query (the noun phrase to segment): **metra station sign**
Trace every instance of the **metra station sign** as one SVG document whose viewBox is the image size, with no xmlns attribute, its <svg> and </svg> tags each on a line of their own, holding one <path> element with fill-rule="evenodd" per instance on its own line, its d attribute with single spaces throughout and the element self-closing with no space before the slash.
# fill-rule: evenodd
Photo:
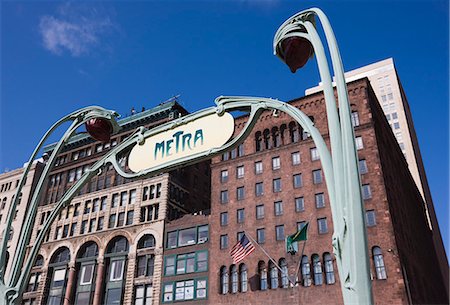
<svg viewBox="0 0 450 305">
<path fill-rule="evenodd" d="M 131 151 L 129 157 L 128 164 L 131 171 L 137 172 L 155 167 L 170 161 L 175 161 L 184 157 L 206 152 L 212 149 L 221 147 L 230 139 L 234 131 L 234 120 L 231 114 L 225 113 L 220 116 L 215 113 L 200 118 L 177 127 L 146 138 L 142 145 L 136 145 Z"/>
</svg>

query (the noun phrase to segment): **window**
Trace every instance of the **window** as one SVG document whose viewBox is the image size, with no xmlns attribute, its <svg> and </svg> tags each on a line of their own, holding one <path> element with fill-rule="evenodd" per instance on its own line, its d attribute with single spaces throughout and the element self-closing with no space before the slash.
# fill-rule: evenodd
<svg viewBox="0 0 450 305">
<path fill-rule="evenodd" d="M 273 289 L 277 289 L 278 287 L 278 270 L 274 263 L 271 260 L 269 263 L 270 284 L 270 288 Z"/>
<path fill-rule="evenodd" d="M 245 215 L 243 207 L 242 209 L 238 209 L 237 212 L 237 222 L 239 223 L 243 223 L 244 221 Z"/>
<path fill-rule="evenodd" d="M 316 184 L 321 184 L 322 182 L 322 173 L 321 169 L 317 169 L 319 170 L 315 170 L 311 173 L 313 173 L 313 183 Z"/>
<path fill-rule="evenodd" d="M 153 276 L 154 272 L 154 255 L 152 254 L 148 254 L 146 255 L 138 255 L 137 258 L 137 264 L 136 275 L 137 277 L 144 276 Z"/>
<path fill-rule="evenodd" d="M 120 227 L 124 225 L 125 217 L 125 212 L 120 212 L 118 215 L 118 217 L 117 226 Z"/>
<path fill-rule="evenodd" d="M 279 216 L 283 214 L 283 202 L 281 201 L 276 201 L 278 202 L 274 202 L 274 210 L 275 216 Z"/>
<path fill-rule="evenodd" d="M 261 244 L 265 242 L 265 229 L 263 228 L 259 229 L 257 229 L 257 240 L 258 244 Z"/>
<path fill-rule="evenodd" d="M 196 243 L 196 239 L 197 229 L 195 226 L 194 228 L 190 228 L 181 230 L 178 231 L 178 246 L 182 246 L 191 245 Z"/>
<path fill-rule="evenodd" d="M 360 125 L 359 116 L 357 111 L 353 111 L 351 114 L 351 118 L 352 126 L 355 127 Z"/>
<path fill-rule="evenodd" d="M 263 182 L 260 182 L 255 184 L 255 196 L 262 196 L 264 193 L 263 186 Z"/>
<path fill-rule="evenodd" d="M 317 254 L 314 254 L 312 257 L 313 266 L 314 276 L 314 285 L 318 286 L 323 284 L 323 280 L 322 267 L 321 263 L 320 258 Z"/>
<path fill-rule="evenodd" d="M 325 207 L 325 202 L 324 193 L 317 193 L 319 194 L 315 194 L 315 198 L 316 208 L 321 208 Z"/>
<path fill-rule="evenodd" d="M 366 225 L 369 227 L 376 226 L 376 220 L 375 211 L 373 210 L 370 210 L 366 211 Z"/>
<path fill-rule="evenodd" d="M 113 208 L 118 206 L 119 202 L 119 194 L 115 193 L 117 194 L 113 194 L 112 197 L 111 207 Z"/>
<path fill-rule="evenodd" d="M 300 212 L 304 211 L 305 207 L 304 209 L 304 198 L 302 197 L 299 197 L 295 198 L 295 210 L 296 212 Z"/>
<path fill-rule="evenodd" d="M 387 278 L 387 277 L 383 256 L 380 247 L 376 246 L 372 248 L 373 259 L 374 263 L 376 272 L 376 276 L 378 280 L 383 280 Z"/>
<path fill-rule="evenodd" d="M 364 200 L 370 199 L 372 196 L 371 189 L 369 184 L 364 184 L 366 185 L 362 185 L 362 196 Z"/>
<path fill-rule="evenodd" d="M 226 161 L 229 160 L 229 152 L 225 152 L 227 153 L 223 153 L 222 156 L 222 161 Z"/>
<path fill-rule="evenodd" d="M 275 170 L 280 169 L 281 165 L 280 164 L 280 157 L 276 157 L 272 158 L 272 169 Z"/>
<path fill-rule="evenodd" d="M 228 236 L 226 233 L 225 235 L 221 235 L 220 238 L 220 249 L 226 249 L 228 246 Z"/>
<path fill-rule="evenodd" d="M 327 286 L 328 285 L 336 283 L 335 282 L 334 269 L 333 265 L 333 261 L 330 253 L 325 253 L 324 256 L 324 264 L 326 277 L 325 277 Z"/>
<path fill-rule="evenodd" d="M 263 166 L 262 161 L 258 161 L 256 162 L 255 163 L 255 174 L 262 174 L 263 170 Z"/>
<path fill-rule="evenodd" d="M 222 170 L 221 173 L 221 182 L 224 183 L 228 181 L 228 170 Z"/>
<path fill-rule="evenodd" d="M 362 142 L 362 138 L 363 137 L 359 136 L 355 138 L 355 145 L 357 150 L 360 150 L 364 148 L 363 141 Z"/>
<path fill-rule="evenodd" d="M 221 191 L 221 194 L 220 199 L 222 204 L 227 203 L 228 203 L 228 190 L 223 190 L 225 191 Z"/>
<path fill-rule="evenodd" d="M 291 154 L 292 160 L 292 165 L 297 165 L 301 163 L 300 154 L 300 152 L 295 152 Z"/>
<path fill-rule="evenodd" d="M 221 294 L 227 294 L 228 292 L 228 275 L 227 268 L 224 266 L 222 266 L 220 270 L 220 276 L 221 290 Z"/>
<path fill-rule="evenodd" d="M 240 144 L 237 149 L 238 157 L 240 157 L 244 156 L 244 144 Z"/>
<path fill-rule="evenodd" d="M 111 271 L 109 279 L 110 282 L 117 281 L 121 281 L 123 278 L 123 274 L 125 261 L 123 260 L 115 260 L 111 262 Z"/>
<path fill-rule="evenodd" d="M 103 230 L 104 224 L 104 217 L 102 216 L 103 217 L 99 217 L 98 220 L 97 227 L 97 231 Z"/>
<path fill-rule="evenodd" d="M 81 226 L 80 230 L 80 234 L 85 234 L 87 231 L 87 226 L 88 222 L 87 220 L 83 220 Z"/>
<path fill-rule="evenodd" d="M 134 189 L 129 191 L 131 192 L 130 193 L 129 204 L 134 204 L 136 200 L 136 190 Z"/>
<path fill-rule="evenodd" d="M 243 178 L 244 176 L 244 166 L 238 166 L 236 169 L 236 176 L 239 180 L 239 178 Z"/>
<path fill-rule="evenodd" d="M 315 161 L 320 159 L 318 151 L 316 147 L 310 149 L 311 161 Z"/>
<path fill-rule="evenodd" d="M 224 212 L 220 214 L 220 222 L 221 226 L 224 226 L 228 224 L 228 212 Z"/>
<path fill-rule="evenodd" d="M 239 267 L 240 281 L 240 291 L 243 292 L 247 292 L 248 288 L 247 281 L 248 281 L 248 277 L 247 268 L 245 264 L 241 264 Z"/>
<path fill-rule="evenodd" d="M 281 270 L 281 287 L 284 288 L 288 288 L 289 284 L 288 273 L 288 269 L 286 260 L 283 258 L 281 258 L 279 262 L 279 263 Z"/>
<path fill-rule="evenodd" d="M 128 198 L 128 194 L 127 192 L 123 192 L 122 191 L 121 196 L 120 206 L 125 206 L 127 203 Z"/>
<path fill-rule="evenodd" d="M 299 221 L 301 222 L 297 222 L 297 230 L 299 231 L 306 225 L 306 221 Z"/>
<path fill-rule="evenodd" d="M 301 263 L 302 282 L 303 287 L 307 287 L 311 286 L 311 274 L 310 265 L 308 259 L 308 258 L 305 254 L 302 258 Z"/>
<path fill-rule="evenodd" d="M 258 268 L 260 279 L 260 290 L 267 290 L 267 270 L 263 261 L 260 261 L 258 264 Z"/>
<path fill-rule="evenodd" d="M 243 200 L 245 195 L 244 191 L 244 187 L 238 187 L 237 190 L 237 200 Z"/>
<path fill-rule="evenodd" d="M 135 298 L 134 305 L 150 305 L 152 304 L 152 300 L 153 290 L 152 284 L 149 284 L 145 285 L 139 285 L 135 287 Z"/>
<path fill-rule="evenodd" d="M 281 192 L 281 178 L 276 178 L 278 179 L 273 179 L 273 192 Z"/>
<path fill-rule="evenodd" d="M 108 229 L 109 228 L 113 228 L 115 227 L 116 219 L 116 214 L 111 214 L 109 217 Z"/>
<path fill-rule="evenodd" d="M 231 293 L 237 293 L 238 291 L 238 274 L 236 265 L 233 264 L 230 268 L 231 278 Z"/>
<path fill-rule="evenodd" d="M 368 173 L 368 171 L 367 164 L 365 159 L 361 159 L 361 161 L 360 159 L 358 163 L 359 165 L 359 170 L 361 175 L 364 174 Z"/>
<path fill-rule="evenodd" d="M 279 241 L 284 241 L 285 237 L 284 225 L 278 225 L 275 227 L 276 235 L 276 240 Z"/>
<path fill-rule="evenodd" d="M 293 184 L 294 188 L 298 188 L 302 187 L 302 175 L 300 174 L 297 174 L 293 175 Z"/>
<path fill-rule="evenodd" d="M 130 225 L 133 224 L 134 212 L 134 210 L 129 210 L 127 213 L 126 221 L 126 225 Z"/>
<path fill-rule="evenodd" d="M 257 205 L 256 208 L 256 219 L 263 219 L 264 217 L 264 205 Z"/>
<path fill-rule="evenodd" d="M 91 232 L 95 231 L 96 223 L 96 219 L 94 218 L 92 219 L 90 219 L 89 226 L 89 231 L 87 232 Z"/>
<path fill-rule="evenodd" d="M 393 127 L 394 125 L 394 129 L 400 129 L 400 127 L 399 122 L 394 122 Z"/>
<path fill-rule="evenodd" d="M 321 218 L 317 219 L 318 226 L 318 230 L 319 234 L 324 234 L 328 232 L 327 221 L 327 219 L 325 218 Z"/>
<path fill-rule="evenodd" d="M 173 283 L 163 283 L 163 298 L 162 302 L 165 303 L 175 301 L 182 301 L 198 299 L 206 299 L 206 291 L 207 279 L 192 279 L 190 280 L 181 281 Z"/>
<path fill-rule="evenodd" d="M 40 282 L 41 274 L 42 273 L 38 272 L 36 273 L 32 273 L 29 280 L 28 285 L 26 289 L 26 292 L 36 291 L 38 288 Z"/>
<path fill-rule="evenodd" d="M 95 268 L 94 264 L 83 264 L 81 267 L 81 274 L 80 281 L 80 285 L 88 285 L 92 284 L 94 269 Z"/>
<path fill-rule="evenodd" d="M 396 112 L 393 112 L 392 115 L 393 120 L 394 119 L 398 119 L 398 116 Z"/>
</svg>

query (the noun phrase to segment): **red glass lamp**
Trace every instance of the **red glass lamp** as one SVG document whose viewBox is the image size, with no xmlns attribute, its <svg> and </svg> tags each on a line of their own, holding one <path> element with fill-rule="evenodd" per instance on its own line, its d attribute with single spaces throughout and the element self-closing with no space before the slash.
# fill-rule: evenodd
<svg viewBox="0 0 450 305">
<path fill-rule="evenodd" d="M 306 39 L 306 38 L 294 36 L 286 39 L 281 42 L 281 56 L 284 61 L 289 67 L 292 73 L 296 73 L 297 69 L 302 68 L 306 64 L 308 60 L 313 54 L 313 47 L 309 40 Z"/>
<path fill-rule="evenodd" d="M 103 142 L 107 142 L 110 140 L 113 130 L 112 123 L 111 125 L 110 121 L 104 118 L 93 118 L 86 122 L 85 125 L 87 131 L 90 135 L 90 136 L 96 140 Z"/>
</svg>

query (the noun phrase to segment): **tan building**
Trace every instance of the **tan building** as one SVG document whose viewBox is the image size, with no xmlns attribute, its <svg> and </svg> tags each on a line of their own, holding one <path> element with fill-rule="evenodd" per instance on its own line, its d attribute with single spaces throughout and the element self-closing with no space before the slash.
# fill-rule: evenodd
<svg viewBox="0 0 450 305">
<path fill-rule="evenodd" d="M 10 239 L 8 243 L 7 257 L 8 263 L 5 274 L 5 279 L 8 279 L 11 267 L 12 259 L 16 249 L 19 238 L 21 234 L 21 227 L 24 221 L 26 215 L 28 204 L 31 199 L 32 193 L 42 172 L 43 166 L 42 162 L 36 161 L 32 166 L 27 176 L 27 178 L 22 190 L 12 224 Z M 5 229 L 9 210 L 16 193 L 18 185 L 24 171 L 24 168 L 20 168 L 1 174 L 0 177 L 0 230 L 1 234 L 0 239 L 2 238 L 4 229 Z"/>
<path fill-rule="evenodd" d="M 47 234 L 32 272 L 27 290 L 23 297 L 25 304 L 50 304 L 66 305 L 73 304 L 137 304 L 141 305 L 158 304 L 161 290 L 160 285 L 163 249 L 164 224 L 166 220 L 175 219 L 185 214 L 205 209 L 209 202 L 210 177 L 208 161 L 182 169 L 148 178 L 130 180 L 120 177 L 110 165 L 82 188 L 79 193 L 65 209 L 63 209 Z M 82 175 L 91 165 L 124 139 L 139 126 L 153 127 L 187 114 L 186 110 L 173 100 L 153 108 L 137 113 L 118 121 L 121 128 L 120 132 L 112 137 L 111 141 L 106 143 L 95 142 L 86 135 L 81 134 L 74 137 L 59 155 L 54 168 L 51 172 L 38 210 L 31 242 L 35 239 L 56 203 L 61 197 Z M 127 169 L 127 161 L 125 156 L 118 161 Z M 51 144 L 46 150 L 54 149 Z"/>
<path fill-rule="evenodd" d="M 434 206 L 421 155 L 418 141 L 413 122 L 412 115 L 407 98 L 395 67 L 393 58 L 389 58 L 345 73 L 346 82 L 350 82 L 367 77 L 368 78 L 396 139 L 403 153 L 408 164 L 408 168 L 425 203 L 424 207 L 427 214 L 428 225 L 433 232 L 433 237 L 437 251 L 439 252 L 439 257 L 442 270 L 445 270 L 444 266 L 448 266 L 448 262 L 435 212 Z M 309 95 L 322 91 L 321 85 L 305 90 L 305 95 Z M 449 284 L 449 273 L 446 269 L 444 276 L 448 287 Z"/>
</svg>

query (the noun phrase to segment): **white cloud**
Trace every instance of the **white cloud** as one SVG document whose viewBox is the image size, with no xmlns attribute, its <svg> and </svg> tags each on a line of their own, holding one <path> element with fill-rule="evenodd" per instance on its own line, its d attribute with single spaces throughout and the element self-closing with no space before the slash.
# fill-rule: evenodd
<svg viewBox="0 0 450 305">
<path fill-rule="evenodd" d="M 113 24 L 109 17 L 101 13 L 96 8 L 74 7 L 70 4 L 65 4 L 59 8 L 58 16 L 53 16 L 47 15 L 40 18 L 39 31 L 41 35 L 44 48 L 55 54 L 60 55 L 67 50 L 71 55 L 76 57 L 89 54 L 95 48 L 101 46 L 101 41 L 102 35 L 106 34 L 114 28 Z"/>
</svg>

